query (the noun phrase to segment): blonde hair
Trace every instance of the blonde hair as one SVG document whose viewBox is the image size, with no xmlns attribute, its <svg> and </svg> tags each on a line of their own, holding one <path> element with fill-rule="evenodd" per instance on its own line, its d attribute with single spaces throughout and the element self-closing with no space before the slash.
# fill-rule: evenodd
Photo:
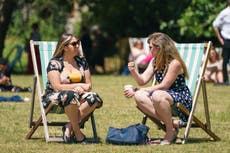
<svg viewBox="0 0 230 153">
<path fill-rule="evenodd" d="M 169 64 L 173 59 L 174 59 L 178 60 L 181 64 L 184 72 L 185 77 L 188 78 L 188 72 L 186 66 L 184 62 L 180 56 L 180 55 L 175 45 L 175 42 L 167 35 L 163 33 L 157 32 L 152 34 L 148 37 L 148 43 L 151 44 L 156 47 L 159 47 L 160 49 L 158 53 L 155 58 L 156 64 L 156 70 L 162 70 L 165 65 L 167 69 Z"/>
<path fill-rule="evenodd" d="M 77 40 L 78 38 L 72 34 L 66 34 L 68 33 L 64 34 L 59 38 L 59 40 L 57 46 L 53 55 L 53 57 L 57 57 L 63 55 L 64 47 L 69 44 L 69 43 L 74 36 Z M 79 54 L 80 56 L 84 56 L 83 52 L 81 48 L 81 46 L 80 44 L 79 50 Z"/>
</svg>

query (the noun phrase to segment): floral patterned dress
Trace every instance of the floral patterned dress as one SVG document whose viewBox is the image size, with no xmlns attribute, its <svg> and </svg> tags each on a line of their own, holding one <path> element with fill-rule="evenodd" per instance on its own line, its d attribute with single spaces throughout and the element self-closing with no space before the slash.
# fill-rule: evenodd
<svg viewBox="0 0 230 153">
<path fill-rule="evenodd" d="M 190 91 L 187 85 L 186 86 L 185 78 L 184 74 L 179 74 L 176 79 L 170 88 L 167 90 L 166 91 L 170 94 L 173 99 L 174 105 L 179 102 L 185 106 L 189 111 L 191 111 L 192 105 L 192 99 Z M 156 71 L 155 76 L 156 79 L 159 83 L 162 82 L 164 75 L 163 75 L 164 70 L 160 70 L 162 71 Z M 185 122 L 187 121 L 188 117 L 184 114 L 178 109 L 176 109 L 176 111 L 180 119 Z"/>
<path fill-rule="evenodd" d="M 67 100 L 67 102 L 63 103 L 63 101 L 61 100 L 64 94 L 66 94 L 66 91 L 55 92 L 51 85 L 50 81 L 48 80 L 46 84 L 46 88 L 45 93 L 42 97 L 42 100 L 44 108 L 46 108 L 53 100 L 57 100 L 59 105 L 63 107 L 74 101 Z M 59 56 L 61 57 L 52 58 L 49 62 L 47 68 L 47 73 L 53 70 L 60 72 L 60 78 L 63 83 L 67 78 L 68 80 L 68 75 L 63 75 L 64 70 L 65 72 L 63 57 Z M 84 75 L 84 71 L 89 69 L 89 66 L 85 58 L 83 57 L 75 56 L 74 60 L 75 59 L 80 72 L 81 72 L 82 76 L 82 80 L 79 82 L 84 82 L 85 80 Z M 79 95 L 73 92 L 71 92 L 72 96 L 78 99 L 80 98 Z"/>
</svg>

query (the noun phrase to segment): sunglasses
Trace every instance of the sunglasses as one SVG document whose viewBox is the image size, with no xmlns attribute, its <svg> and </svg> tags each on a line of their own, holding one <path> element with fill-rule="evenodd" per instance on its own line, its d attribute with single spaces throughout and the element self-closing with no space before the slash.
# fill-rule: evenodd
<svg viewBox="0 0 230 153">
<path fill-rule="evenodd" d="M 77 41 L 70 43 L 69 44 L 73 46 L 74 47 L 75 47 L 80 44 L 80 40 L 77 40 Z"/>
</svg>

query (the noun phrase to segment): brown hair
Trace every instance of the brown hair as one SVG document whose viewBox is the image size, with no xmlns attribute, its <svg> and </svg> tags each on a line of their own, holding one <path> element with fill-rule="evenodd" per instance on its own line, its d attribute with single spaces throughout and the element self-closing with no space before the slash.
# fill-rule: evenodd
<svg viewBox="0 0 230 153">
<path fill-rule="evenodd" d="M 72 34 L 65 33 L 67 34 L 64 34 L 60 37 L 55 51 L 53 55 L 53 57 L 57 57 L 63 55 L 63 51 L 65 46 L 68 45 L 72 38 L 75 37 L 77 40 L 77 37 Z M 79 46 L 80 57 L 81 56 L 83 56 L 83 52 L 80 48 Z"/>
<path fill-rule="evenodd" d="M 174 59 L 178 60 L 181 64 L 186 78 L 188 78 L 188 72 L 186 66 L 184 62 L 180 56 L 180 55 L 175 45 L 175 42 L 167 35 L 163 33 L 157 32 L 152 34 L 148 37 L 148 41 L 149 45 L 151 42 L 153 46 L 156 46 L 160 48 L 159 52 L 158 53 L 155 58 L 156 64 L 156 70 L 162 70 L 164 66 L 168 67 L 169 63 Z"/>
</svg>

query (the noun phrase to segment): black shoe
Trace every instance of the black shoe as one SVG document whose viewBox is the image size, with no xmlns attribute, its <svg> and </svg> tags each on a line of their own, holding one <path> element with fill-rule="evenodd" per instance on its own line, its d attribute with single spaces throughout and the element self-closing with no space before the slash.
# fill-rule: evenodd
<svg viewBox="0 0 230 153">
<path fill-rule="evenodd" d="M 87 144 L 87 141 L 85 137 L 84 136 L 83 140 L 77 141 L 79 140 L 75 140 L 74 143 L 79 144 Z"/>
<path fill-rule="evenodd" d="M 75 135 L 74 134 L 73 141 L 74 143 L 79 144 L 87 144 L 87 140 L 85 136 L 84 134 L 84 138 L 81 140 L 80 141 L 76 139 Z"/>
<path fill-rule="evenodd" d="M 32 92 L 32 89 L 29 87 L 23 88 L 19 88 L 19 87 L 15 90 L 18 92 Z"/>
<path fill-rule="evenodd" d="M 72 143 L 72 141 L 71 137 L 67 137 L 65 134 L 66 128 L 64 125 L 62 128 L 63 137 L 63 141 L 66 143 Z"/>
<path fill-rule="evenodd" d="M 222 86 L 226 85 L 226 83 L 214 83 L 214 86 Z"/>
<path fill-rule="evenodd" d="M 26 92 L 32 92 L 32 89 L 29 87 L 25 87 L 27 88 L 23 88 L 23 91 Z"/>
</svg>

